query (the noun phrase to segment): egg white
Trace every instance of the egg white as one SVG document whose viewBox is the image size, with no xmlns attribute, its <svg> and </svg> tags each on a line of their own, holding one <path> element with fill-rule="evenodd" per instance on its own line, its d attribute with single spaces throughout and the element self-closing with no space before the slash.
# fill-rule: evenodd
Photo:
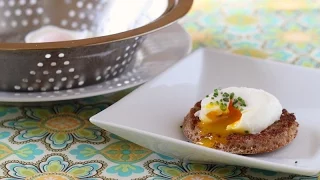
<svg viewBox="0 0 320 180">
<path fill-rule="evenodd" d="M 242 115 L 240 119 L 234 123 L 231 124 L 226 127 L 226 131 L 238 132 L 242 132 L 247 131 L 252 134 L 256 134 L 261 132 L 276 121 L 279 120 L 282 113 L 282 106 L 277 98 L 271 94 L 263 90 L 259 89 L 250 88 L 242 87 L 229 87 L 230 88 L 221 89 L 222 92 L 230 93 L 228 94 L 234 93 L 236 97 L 241 97 L 245 101 L 246 105 L 245 107 L 242 107 Z M 212 99 L 214 92 L 205 98 L 201 102 L 201 110 L 196 113 L 201 121 L 205 123 L 212 121 L 207 116 L 207 114 L 213 111 L 218 115 L 226 112 L 221 110 L 219 106 L 215 102 L 223 98 L 219 92 L 219 96 Z M 227 107 L 230 102 L 227 103 Z"/>
</svg>

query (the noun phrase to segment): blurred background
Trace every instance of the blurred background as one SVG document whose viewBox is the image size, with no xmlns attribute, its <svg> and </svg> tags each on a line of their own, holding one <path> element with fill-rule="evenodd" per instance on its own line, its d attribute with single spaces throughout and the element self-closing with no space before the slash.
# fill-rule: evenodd
<svg viewBox="0 0 320 180">
<path fill-rule="evenodd" d="M 222 0 L 195 0 L 192 9 L 185 18 L 181 21 L 183 25 L 192 36 L 194 49 L 204 46 L 207 46 L 240 54 L 265 59 L 269 59 L 294 64 L 301 65 L 305 67 L 320 67 L 320 51 L 319 47 L 320 43 L 319 37 L 320 33 L 320 23 L 319 19 L 320 9 L 320 1 L 316 0 Z"/>
</svg>

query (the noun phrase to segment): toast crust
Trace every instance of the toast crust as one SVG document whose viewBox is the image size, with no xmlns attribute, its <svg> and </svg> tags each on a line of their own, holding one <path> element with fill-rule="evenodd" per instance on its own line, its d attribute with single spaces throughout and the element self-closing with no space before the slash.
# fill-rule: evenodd
<svg viewBox="0 0 320 180">
<path fill-rule="evenodd" d="M 212 148 L 235 154 L 240 154 L 244 155 L 265 153 L 274 151 L 287 145 L 297 136 L 299 124 L 296 122 L 296 118 L 293 113 L 289 113 L 286 109 L 283 109 L 280 119 L 258 134 L 231 134 L 226 137 L 226 143 L 219 143 L 215 144 Z M 197 125 L 200 121 L 198 117 L 194 116 L 195 112 L 197 112 L 201 107 L 200 102 L 197 102 L 193 108 L 189 112 L 185 117 L 182 128 L 184 134 L 191 142 L 196 143 L 201 140 L 200 130 Z"/>
</svg>

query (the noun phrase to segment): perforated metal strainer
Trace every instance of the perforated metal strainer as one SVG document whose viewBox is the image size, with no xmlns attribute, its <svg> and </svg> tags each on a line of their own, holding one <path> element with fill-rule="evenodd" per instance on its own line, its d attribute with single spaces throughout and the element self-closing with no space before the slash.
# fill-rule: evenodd
<svg viewBox="0 0 320 180">
<path fill-rule="evenodd" d="M 68 89 L 86 86 L 116 77 L 126 70 L 133 66 L 135 59 L 135 54 L 148 33 L 152 32 L 172 23 L 187 13 L 192 4 L 192 0 L 169 0 L 165 1 L 153 0 L 103 0 L 99 1 L 95 0 L 7 0 L 0 0 L 0 48 L 0 91 L 47 91 Z M 26 34 L 31 31 L 50 24 L 72 30 L 91 30 L 97 37 L 79 40 L 44 43 L 24 43 L 23 41 Z"/>
</svg>

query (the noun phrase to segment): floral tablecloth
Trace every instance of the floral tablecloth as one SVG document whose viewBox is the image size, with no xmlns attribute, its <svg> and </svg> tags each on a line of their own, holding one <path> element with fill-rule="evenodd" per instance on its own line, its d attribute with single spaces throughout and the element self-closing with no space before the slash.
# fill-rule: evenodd
<svg viewBox="0 0 320 180">
<path fill-rule="evenodd" d="M 52 103 L 22 104 L 0 105 L 0 179 L 14 180 L 19 179 L 54 180 L 64 180 L 85 179 L 89 180 L 112 179 L 172 179 L 195 180 L 226 179 L 254 179 L 258 180 L 269 179 L 283 180 L 287 179 L 304 180 L 319 179 L 315 177 L 307 177 L 236 166 L 205 164 L 192 164 L 158 154 L 127 141 L 89 123 L 88 118 L 106 108 L 132 90 L 130 90 L 109 96 L 102 96 L 78 100 Z M 196 0 L 192 10 L 181 22 L 192 36 L 194 43 L 194 49 L 203 46 L 212 47 L 240 54 L 257 57 L 266 60 L 273 60 L 316 68 L 320 66 L 320 39 L 320 21 L 318 21 L 320 1 L 310 0 Z"/>
</svg>

